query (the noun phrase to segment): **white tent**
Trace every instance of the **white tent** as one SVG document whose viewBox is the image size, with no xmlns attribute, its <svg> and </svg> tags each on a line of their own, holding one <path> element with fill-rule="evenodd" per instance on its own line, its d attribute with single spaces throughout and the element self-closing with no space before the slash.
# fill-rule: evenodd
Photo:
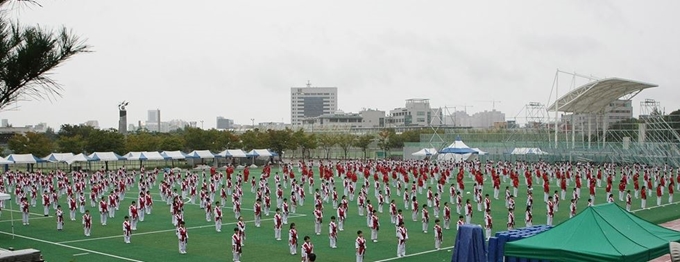
<svg viewBox="0 0 680 262">
<path fill-rule="evenodd" d="M 479 154 L 477 155 L 485 155 L 489 153 L 483 151 L 478 148 L 473 148 L 471 149 L 475 151 Z"/>
<path fill-rule="evenodd" d="M 0 193 L 0 201 L 5 201 L 10 203 L 10 209 L 14 209 L 12 207 L 11 195 L 6 193 Z M 12 232 L 12 236 L 14 240 L 14 222 L 13 213 L 15 212 L 9 212 L 10 214 L 10 220 Z"/>
<path fill-rule="evenodd" d="M 478 151 L 474 150 L 468 146 L 462 141 L 460 137 L 457 137 L 453 143 L 439 151 L 437 159 L 439 161 L 450 161 L 459 162 L 467 160 L 470 156 L 474 154 L 478 154 Z"/>
<path fill-rule="evenodd" d="M 146 160 L 144 156 L 143 157 L 142 152 L 130 152 L 122 156 L 124 157 L 128 160 L 131 161 L 142 160 Z"/>
<path fill-rule="evenodd" d="M 5 159 L 7 158 L 1 157 L 0 158 L 0 164 L 4 165 L 7 164 L 12 164 L 15 162 Z"/>
<path fill-rule="evenodd" d="M 64 161 L 65 162 L 69 165 L 71 165 L 76 162 L 84 162 L 93 161 L 92 159 L 82 153 L 79 154 L 74 156 Z"/>
<path fill-rule="evenodd" d="M 216 154 L 216 156 L 221 157 L 226 157 L 243 158 L 247 157 L 245 152 L 240 149 L 228 149 Z"/>
<path fill-rule="evenodd" d="M 411 154 L 414 156 L 429 156 L 437 154 L 437 150 L 434 148 L 424 148 L 420 150 Z"/>
<path fill-rule="evenodd" d="M 543 151 L 539 148 L 514 148 L 512 152 L 509 154 L 518 155 L 545 155 L 549 153 Z"/>
<path fill-rule="evenodd" d="M 146 160 L 157 161 L 163 160 L 170 159 L 170 157 L 166 157 L 162 156 L 159 152 L 155 151 L 146 151 L 141 153 L 146 157 Z"/>
<path fill-rule="evenodd" d="M 97 152 L 90 154 L 88 157 L 92 159 L 94 161 L 116 161 L 125 160 L 125 158 L 112 152 Z"/>
<path fill-rule="evenodd" d="M 75 155 L 72 153 L 51 153 L 51 154 L 41 159 L 45 160 L 43 161 L 54 162 L 63 162 L 73 157 Z"/>
<path fill-rule="evenodd" d="M 196 158 L 206 159 L 211 158 L 215 158 L 215 154 L 214 154 L 208 150 L 195 150 L 187 154 L 189 156 L 187 157 Z"/>
<path fill-rule="evenodd" d="M 268 150 L 266 149 L 254 149 L 247 153 L 247 155 L 249 155 L 259 157 L 270 157 L 274 155 Z"/>
<path fill-rule="evenodd" d="M 184 153 L 180 151 L 165 151 L 161 152 L 161 154 L 163 157 L 172 159 L 176 160 L 179 159 L 186 159 L 187 157 L 188 156 Z"/>
<path fill-rule="evenodd" d="M 7 160 L 11 161 L 16 164 L 34 164 L 38 162 L 41 162 L 42 160 L 36 157 L 31 154 L 12 154 L 6 157 Z"/>
</svg>

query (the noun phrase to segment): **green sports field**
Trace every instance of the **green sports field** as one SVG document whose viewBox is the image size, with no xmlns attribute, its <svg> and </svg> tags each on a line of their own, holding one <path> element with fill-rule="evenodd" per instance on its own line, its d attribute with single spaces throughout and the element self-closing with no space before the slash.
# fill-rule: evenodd
<svg viewBox="0 0 680 262">
<path fill-rule="evenodd" d="M 224 210 L 224 225 L 220 234 L 215 231 L 213 222 L 207 222 L 203 211 L 197 205 L 187 204 L 185 208 L 185 218 L 189 234 L 188 254 L 180 254 L 168 207 L 160 199 L 157 188 L 151 191 L 155 199 L 153 214 L 145 216 L 145 221 L 138 224 L 138 230 L 132 233 L 132 244 L 124 244 L 122 234 L 122 221 L 132 198 L 139 194 L 136 187 L 127 192 L 127 198 L 122 201 L 123 208 L 116 212 L 116 217 L 109 220 L 107 226 L 99 225 L 99 215 L 95 208 L 90 208 L 93 215 L 92 236 L 84 237 L 81 223 L 81 214 L 77 213 L 77 221 L 70 221 L 66 212 L 65 230 L 57 232 L 55 217 L 42 217 L 42 206 L 32 208 L 30 226 L 22 226 L 20 213 L 14 212 L 16 237 L 12 238 L 11 232 L 9 202 L 0 219 L 0 248 L 12 248 L 16 249 L 33 248 L 41 250 L 46 261 L 231 261 L 231 235 L 236 221 L 229 205 Z M 325 204 L 323 234 L 319 236 L 314 235 L 311 194 L 307 194 L 305 205 L 289 216 L 289 223 L 296 222 L 300 241 L 306 235 L 311 235 L 319 261 L 354 261 L 354 242 L 357 230 L 363 230 L 367 239 L 371 236 L 365 218 L 357 215 L 356 201 L 350 203 L 350 208 L 344 231 L 339 232 L 338 249 L 330 249 L 327 234 L 327 223 L 331 215 L 336 214 L 330 203 Z M 243 188 L 244 193 L 242 214 L 247 223 L 247 234 L 242 261 L 300 261 L 299 255 L 289 255 L 287 241 L 287 224 L 283 229 L 281 242 L 274 239 L 272 212 L 269 217 L 263 217 L 262 228 L 256 228 L 252 222 L 253 216 L 251 208 L 255 199 L 249 184 Z M 440 251 L 435 250 L 432 229 L 434 219 L 431 219 L 430 229 L 426 235 L 421 230 L 421 222 L 412 222 L 410 211 L 404 211 L 405 224 L 409 231 L 409 239 L 407 243 L 407 257 L 399 260 L 408 261 L 450 261 L 451 251 L 455 238 L 455 206 L 452 205 L 453 228 L 444 232 L 444 242 Z M 396 240 L 386 204 L 385 213 L 379 214 L 381 226 L 378 243 L 367 242 L 366 261 L 385 261 L 396 260 Z M 663 206 L 655 207 L 657 201 L 653 197 L 648 199 L 648 210 L 640 210 L 640 200 L 634 200 L 633 212 L 643 218 L 658 223 L 680 218 L 680 204 L 668 204 L 666 196 Z M 501 193 L 501 200 L 493 200 L 492 205 L 495 231 L 505 230 L 507 215 Z M 543 193 L 535 192 L 534 224 L 545 224 L 545 205 L 541 203 Z M 516 200 L 518 209 L 515 213 L 518 228 L 523 226 L 524 213 L 520 210 L 526 202 L 525 187 L 520 186 L 520 193 Z M 562 201 L 553 221 L 558 224 L 568 219 L 568 202 Z M 599 188 L 596 203 L 605 203 L 604 188 Z M 483 220 L 482 212 L 477 212 L 475 206 L 474 223 L 482 224 Z M 403 199 L 392 191 L 399 208 L 403 208 Z M 420 205 L 426 203 L 425 194 L 418 195 Z M 485 193 L 493 194 L 490 184 L 486 184 Z M 473 182 L 466 177 L 466 189 L 471 188 Z M 448 185 L 441 202 L 448 201 Z M 579 201 L 579 211 L 585 208 L 587 202 Z M 336 187 L 342 190 L 342 182 L 337 178 Z M 259 175 L 259 170 L 252 170 L 251 175 Z M 368 194 L 375 204 L 372 190 Z M 509 184 L 509 180 L 502 184 L 502 188 Z M 467 194 L 463 199 L 473 197 Z M 273 187 L 273 177 L 269 184 Z M 273 198 L 272 206 L 277 202 Z M 62 196 L 61 203 L 66 201 Z"/>
</svg>

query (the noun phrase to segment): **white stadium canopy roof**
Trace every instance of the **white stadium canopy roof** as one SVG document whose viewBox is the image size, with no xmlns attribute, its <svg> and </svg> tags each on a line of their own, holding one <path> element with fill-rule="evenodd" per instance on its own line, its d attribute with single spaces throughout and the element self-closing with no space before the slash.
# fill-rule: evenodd
<svg viewBox="0 0 680 262">
<path fill-rule="evenodd" d="M 601 112 L 612 102 L 622 98 L 628 100 L 632 98 L 643 90 L 650 88 L 657 87 L 658 85 L 636 81 L 629 80 L 618 78 L 607 78 L 591 82 L 572 90 L 558 99 L 557 101 L 548 107 L 548 110 L 553 111 L 572 113 L 597 113 Z"/>
</svg>

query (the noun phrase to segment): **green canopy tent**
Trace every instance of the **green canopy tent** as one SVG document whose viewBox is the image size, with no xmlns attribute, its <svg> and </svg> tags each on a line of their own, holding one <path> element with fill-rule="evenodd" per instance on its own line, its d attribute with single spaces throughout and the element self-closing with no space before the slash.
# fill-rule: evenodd
<svg viewBox="0 0 680 262">
<path fill-rule="evenodd" d="M 646 221 L 612 203 L 599 205 L 587 208 L 579 214 L 548 231 L 525 239 L 507 243 L 504 250 L 504 256 L 556 261 L 648 261 L 669 253 L 668 243 L 672 241 L 680 241 L 680 232 L 665 228 Z"/>
</svg>

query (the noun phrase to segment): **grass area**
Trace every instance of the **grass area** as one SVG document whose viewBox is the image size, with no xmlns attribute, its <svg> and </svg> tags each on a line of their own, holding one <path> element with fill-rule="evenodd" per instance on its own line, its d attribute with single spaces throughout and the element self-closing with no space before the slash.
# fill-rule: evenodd
<svg viewBox="0 0 680 262">
<path fill-rule="evenodd" d="M 231 261 L 230 237 L 236 221 L 230 207 L 224 209 L 224 225 L 220 234 L 215 231 L 213 222 L 206 222 L 204 212 L 196 205 L 186 204 L 185 214 L 189 235 L 188 254 L 179 254 L 177 240 L 168 207 L 160 199 L 157 187 L 152 190 L 155 202 L 153 213 L 146 216 L 145 221 L 139 223 L 137 231 L 133 232 L 131 244 L 124 244 L 122 234 L 122 221 L 133 196 L 139 194 L 134 187 L 127 194 L 127 198 L 122 201 L 123 206 L 105 227 L 99 224 L 99 215 L 94 211 L 92 236 L 84 237 L 78 213 L 76 222 L 68 220 L 68 211 L 65 217 L 67 221 L 63 231 L 57 231 L 55 217 L 42 217 L 42 207 L 32 208 L 30 226 L 22 226 L 20 213 L 14 212 L 16 237 L 12 239 L 11 233 L 9 202 L 0 219 L 0 248 L 12 247 L 16 249 L 33 248 L 41 250 L 46 261 L 182 261 Z M 307 194 L 305 205 L 289 218 L 289 223 L 296 222 L 300 241 L 306 235 L 310 235 L 320 261 L 354 261 L 354 242 L 357 230 L 363 230 L 366 238 L 371 237 L 365 218 L 357 215 L 356 202 L 351 203 L 344 231 L 339 232 L 338 249 L 330 249 L 327 235 L 329 218 L 334 212 L 330 203 L 325 204 L 323 234 L 319 236 L 314 235 L 311 194 Z M 254 200 L 249 184 L 244 187 L 244 194 L 242 215 L 247 222 L 247 238 L 242 259 L 246 261 L 300 261 L 299 255 L 293 256 L 288 253 L 286 224 L 282 233 L 283 241 L 276 241 L 274 237 L 272 217 L 263 217 L 262 227 L 257 229 L 251 221 L 254 217 L 251 210 Z M 410 230 L 407 245 L 407 255 L 421 253 L 402 260 L 437 261 L 451 261 L 451 248 L 434 251 L 433 218 L 427 235 L 421 231 L 421 222 L 412 222 L 410 211 L 404 210 L 406 227 Z M 367 242 L 366 261 L 390 260 L 396 257 L 396 241 L 386 205 L 384 213 L 379 215 L 381 226 L 378 243 Z M 653 197 L 648 200 L 648 210 L 634 211 L 640 208 L 640 200 L 634 200 L 632 208 L 636 215 L 655 223 L 661 223 L 680 217 L 680 205 L 674 204 L 654 208 L 657 200 Z M 495 231 L 506 230 L 507 210 L 503 209 L 502 191 L 501 199 L 492 201 Z M 546 207 L 542 202 L 542 193 L 536 191 L 534 214 L 534 224 L 545 224 Z M 518 227 L 522 227 L 524 216 L 522 209 L 526 202 L 525 187 L 521 186 L 519 195 L 516 200 L 518 208 L 515 212 Z M 444 247 L 453 246 L 456 234 L 455 227 L 455 206 L 451 205 L 454 219 L 452 229 L 444 231 Z M 568 201 L 562 201 L 554 219 L 555 225 L 568 219 Z M 476 205 L 472 223 L 483 224 L 482 212 L 476 212 Z M 596 204 L 605 202 L 604 188 L 598 188 Z M 493 195 L 491 184 L 486 184 L 484 192 Z M 399 208 L 403 208 L 403 199 L 394 195 Z M 425 194 L 418 195 L 419 204 L 426 203 Z M 578 207 L 579 212 L 586 207 L 586 201 L 580 201 Z M 441 203 L 449 200 L 447 186 Z M 466 189 L 471 189 L 472 181 L 466 177 Z M 371 189 L 369 195 L 372 202 L 377 202 Z M 336 180 L 336 187 L 342 189 L 342 181 Z M 502 188 L 510 184 L 509 180 L 502 183 Z M 258 174 L 260 170 L 252 170 L 251 175 Z M 66 198 L 59 199 L 64 206 Z M 463 199 L 473 197 L 467 193 Z M 88 207 L 92 212 L 97 209 Z"/>
</svg>

